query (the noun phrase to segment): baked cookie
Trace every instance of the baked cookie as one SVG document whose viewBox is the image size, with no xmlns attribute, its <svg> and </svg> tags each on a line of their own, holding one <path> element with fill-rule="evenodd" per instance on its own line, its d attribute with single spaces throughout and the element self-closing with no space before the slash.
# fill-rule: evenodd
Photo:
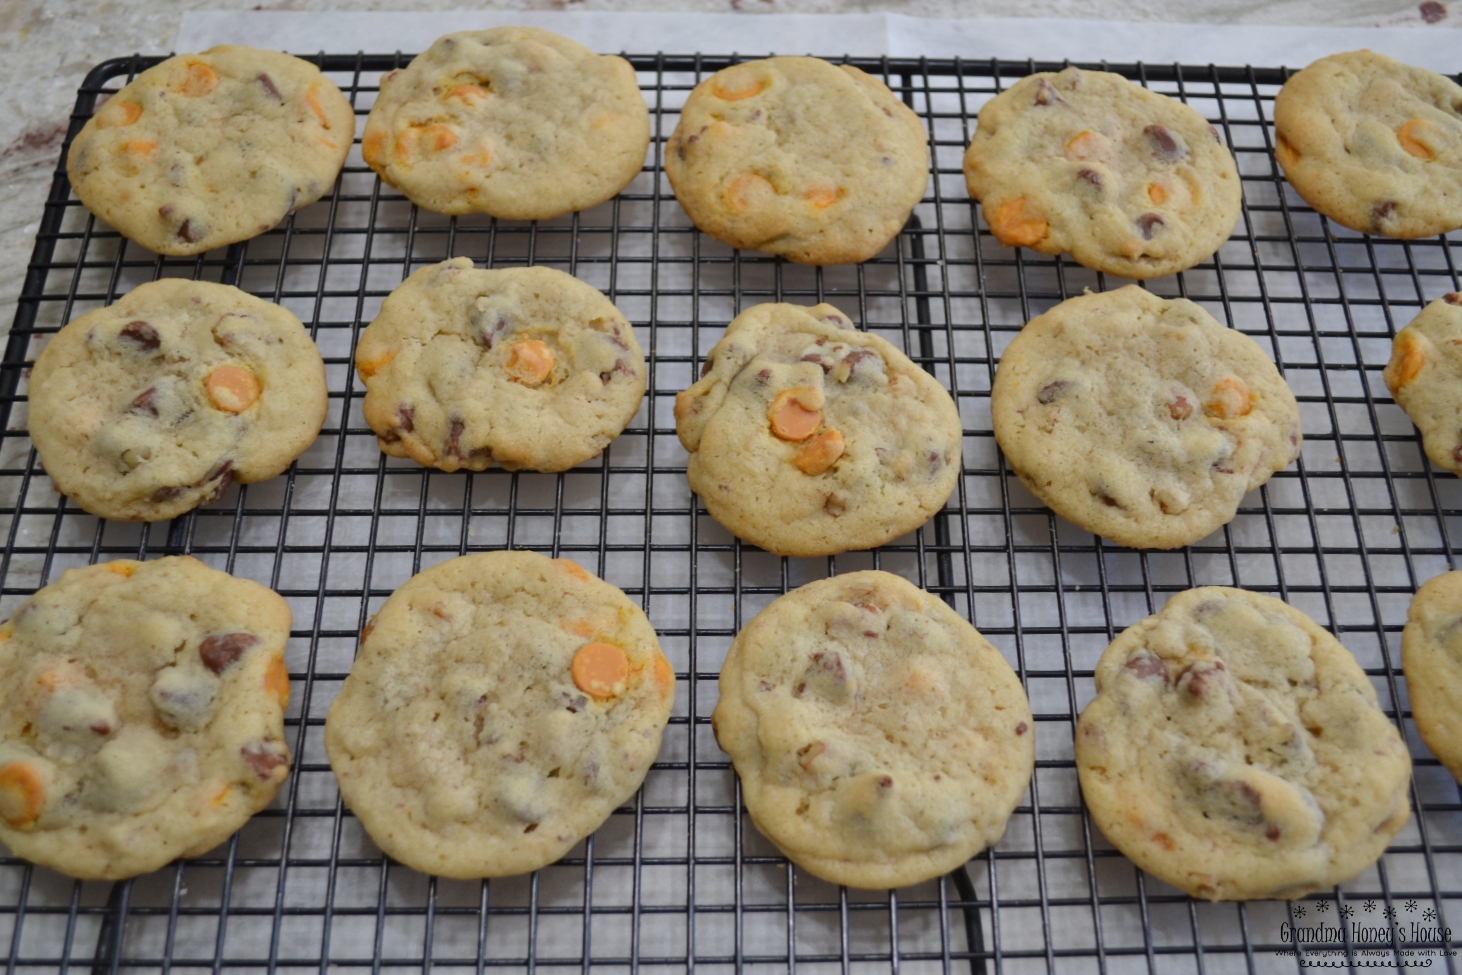
<svg viewBox="0 0 1462 975">
<path fill-rule="evenodd" d="M 702 378 L 675 398 L 676 433 L 689 454 L 688 481 L 714 519 L 738 537 L 779 555 L 819 556 L 875 547 L 919 528 L 945 504 L 956 486 L 960 467 L 962 430 L 957 407 L 940 383 L 881 337 L 855 330 L 849 320 L 831 305 L 759 304 L 733 319 L 705 361 Z"/>
<path fill-rule="evenodd" d="M 1184 271 L 1214 254 L 1229 237 L 1241 214 L 1241 186 L 1234 158 L 1205 119 L 1189 106 L 1109 73 L 1070 69 L 1027 76 L 987 103 L 979 112 L 977 129 L 963 161 L 969 193 L 979 201 L 992 233 L 1003 246 L 1026 246 L 1047 254 L 1068 253 L 1086 267 L 1128 278 L 1145 279 Z"/>
<path fill-rule="evenodd" d="M 242 46 L 222 45 L 198 54 L 179 55 L 143 72 L 97 110 L 72 143 L 67 160 L 68 178 L 85 207 L 125 236 L 158 254 L 191 255 L 246 240 L 272 228 L 296 209 L 318 200 L 333 186 L 351 147 L 355 130 L 354 110 L 339 89 L 310 63 L 285 54 Z"/>
<path fill-rule="evenodd" d="M 1175 548 L 1198 541 L 1232 520 L 1245 493 L 1256 488 L 1299 456 L 1299 411 L 1292 391 L 1256 342 L 1239 332 L 1223 327 L 1198 305 L 1183 299 L 1164 300 L 1132 284 L 1117 291 L 1073 297 L 1026 324 L 1002 355 L 990 397 L 996 440 L 1021 482 L 1060 516 L 1115 543 L 1134 548 Z"/>
<path fill-rule="evenodd" d="M 291 692 L 284 656 L 292 619 L 289 607 L 275 592 L 183 556 L 144 562 L 123 560 L 67 571 L 20 606 L 0 628 L 0 840 L 19 856 L 77 878 L 119 880 L 156 870 L 179 856 L 198 856 L 223 842 L 273 799 L 289 773 L 290 753 L 284 741 L 283 714 Z"/>
<path fill-rule="evenodd" d="M 1224 587 L 1206 587 L 1175 594 L 1160 612 L 1124 630 L 1102 655 L 1095 672 L 1097 694 L 1077 721 L 1075 755 L 1081 788 L 1093 822 L 1116 847 L 1146 872 L 1198 898 L 1215 901 L 1266 898 L 1292 899 L 1346 881 L 1376 860 L 1409 817 L 1410 756 L 1396 728 L 1380 709 L 1370 681 L 1345 647 L 1303 613 L 1270 596 Z"/>
<path fill-rule="evenodd" d="M 1408 239 L 1443 233 L 1462 227 L 1462 88 L 1441 75 L 1371 51 L 1355 51 L 1322 58 L 1289 78 L 1275 99 L 1276 156 L 1289 182 L 1312 208 L 1334 221 L 1359 232 Z"/>
<path fill-rule="evenodd" d="M 1450 293 L 1430 303 L 1394 339 L 1390 360 L 1382 376 L 1395 401 L 1421 430 L 1425 454 L 1439 466 L 1462 477 L 1462 294 Z"/>
<path fill-rule="evenodd" d="M 327 392 L 323 359 L 303 325 L 287 310 L 229 286 L 181 279 L 165 279 L 139 286 L 115 303 L 74 320 L 56 334 L 38 357 L 29 381 L 29 432 L 55 488 L 100 518 L 154 521 L 170 519 L 221 496 L 232 482 L 250 483 L 278 475 L 315 440 L 326 416 Z"/>
<path fill-rule="evenodd" d="M 537 28 L 505 27 L 445 35 L 406 67 L 386 74 L 366 125 L 362 147 L 365 161 L 380 177 L 421 207 L 444 214 L 485 213 L 506 219 L 544 219 L 593 206 L 613 198 L 643 169 L 650 135 L 649 115 L 633 69 L 622 57 L 596 54 L 568 38 Z"/>
<path fill-rule="evenodd" d="M 1402 638 L 1403 667 L 1417 729 L 1426 744 L 1453 776 L 1462 781 L 1462 572 L 1453 571 L 1437 576 L 1423 585 L 1412 599 Z"/>
<path fill-rule="evenodd" d="M 666 146 L 664 168 L 677 199 L 700 231 L 734 247 L 761 250 L 798 263 L 819 265 L 855 263 L 874 257 L 900 232 L 928 185 L 930 162 L 926 133 L 918 116 L 879 81 L 851 65 L 836 66 L 812 57 L 776 57 L 727 67 L 696 86 L 687 99 L 676 128 Z"/>
<path fill-rule="evenodd" d="M 644 613 L 619 590 L 571 562 L 524 551 L 500 551 L 454 558 L 416 575 L 393 593 L 367 628 L 351 672 L 328 712 L 324 742 L 344 801 L 385 853 L 424 873 L 463 879 L 530 873 L 561 858 L 635 794 L 655 757 L 671 711 L 675 679 Z"/>
<path fill-rule="evenodd" d="M 720 698 L 711 719 L 719 745 L 732 757 L 748 812 L 758 829 L 797 865 L 830 882 L 863 888 L 897 887 L 943 876 L 998 840 L 1033 774 L 1034 723 L 1024 689 L 1000 653 L 946 603 L 889 572 L 863 571 L 815 581 L 773 601 L 735 637 L 719 677 Z"/>
<path fill-rule="evenodd" d="M 222 496 L 232 482 L 251 483 L 278 475 L 316 439 L 328 409 L 325 369 L 318 349 L 298 319 L 283 308 L 226 285 L 180 279 L 167 279 L 140 285 L 114 304 L 82 316 L 61 329 L 39 355 L 29 381 L 29 433 L 55 487 L 97 517 L 154 522 L 172 518 Z"/>
<path fill-rule="evenodd" d="M 495 461 L 508 470 L 562 471 L 600 454 L 636 414 L 646 387 L 646 364 L 630 323 L 600 291 L 563 272 L 543 267 L 478 270 L 469 258 L 456 258 L 418 270 L 388 296 L 375 320 L 360 335 L 354 361 L 366 387 L 363 413 L 385 453 L 444 470 L 485 470 Z"/>
</svg>

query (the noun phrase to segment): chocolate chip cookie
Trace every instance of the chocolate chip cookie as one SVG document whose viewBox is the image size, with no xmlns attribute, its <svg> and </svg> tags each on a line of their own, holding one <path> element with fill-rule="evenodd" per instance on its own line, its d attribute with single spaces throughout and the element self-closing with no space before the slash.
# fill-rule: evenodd
<svg viewBox="0 0 1462 975">
<path fill-rule="evenodd" d="M 1290 78 L 1275 98 L 1276 156 L 1290 184 L 1317 212 L 1355 231 L 1409 240 L 1462 228 L 1462 88 L 1444 76 L 1371 51 L 1355 51 L 1322 58 Z"/>
<path fill-rule="evenodd" d="M 1409 818 L 1410 757 L 1396 728 L 1380 709 L 1370 681 L 1348 651 L 1328 632 L 1279 599 L 1238 589 L 1209 587 L 1178 593 L 1160 611 L 1122 632 L 1101 657 L 1095 675 L 1097 694 L 1078 719 L 1075 754 L 1081 788 L 1093 821 L 1107 838 L 1142 869 L 1193 896 L 1215 901 L 1266 898 L 1292 899 L 1347 880 L 1374 862 Z"/>
<path fill-rule="evenodd" d="M 191 557 L 168 557 L 149 562 L 121 560 L 68 571 L 22 604 L 0 628 L 0 840 L 19 856 L 78 878 L 117 880 L 157 870 L 177 857 L 199 855 L 222 843 L 274 797 L 289 773 L 290 753 L 284 741 L 283 716 L 291 688 L 283 657 L 292 621 L 284 599 L 262 586 L 207 567 Z"/>
<path fill-rule="evenodd" d="M 632 67 L 622 57 L 597 55 L 571 39 L 538 28 L 502 27 L 483 31 L 464 31 L 443 36 L 405 68 L 386 74 L 367 122 L 361 150 L 368 165 L 417 205 L 444 214 L 484 213 L 507 219 L 544 219 L 593 206 L 615 197 L 643 168 L 650 135 L 649 115 Z"/>
<path fill-rule="evenodd" d="M 970 194 L 979 201 L 990 229 L 1001 245 L 1029 247 L 1046 254 L 1068 253 L 1082 265 L 1127 278 L 1146 279 L 1185 270 L 1214 254 L 1229 237 L 1241 213 L 1241 188 L 1235 160 L 1206 120 L 1189 106 L 1109 73 L 1071 69 L 1027 76 L 985 104 L 979 113 L 977 130 L 964 158 L 964 169 Z"/>
<path fill-rule="evenodd" d="M 1033 775 L 1035 727 L 1024 689 L 1000 653 L 944 602 L 893 574 L 864 570 L 814 582 L 774 600 L 735 637 L 720 675 L 720 699 L 711 718 L 718 742 L 733 760 L 751 820 L 787 857 L 811 873 L 832 882 L 862 888 L 898 887 L 942 876 L 998 840 Z"/>
<path fill-rule="evenodd" d="M 929 180 L 928 137 L 917 115 L 881 82 L 858 69 L 808 57 L 778 57 L 733 65 L 700 82 L 688 97 L 666 149 L 665 172 L 682 207 L 701 231 L 731 246 L 776 254 L 798 263 L 821 265 L 862 262 L 878 254 L 899 232 L 922 197 Z"/>
<path fill-rule="evenodd" d="M 831 305 L 761 304 L 734 318 L 706 359 L 702 379 L 675 397 L 677 436 L 689 454 L 688 480 L 713 518 L 738 537 L 779 555 L 818 556 L 877 546 L 919 528 L 945 504 L 956 486 L 960 466 L 962 429 L 956 405 L 938 381 L 882 338 L 855 330 L 848 318 Z"/>
<path fill-rule="evenodd" d="M 1163 300 L 1133 284 L 1113 292 L 1083 295 L 1066 301 L 1026 324 L 1002 355 L 990 396 L 995 438 L 1021 482 L 1056 513 L 1095 534 L 1132 548 L 1175 548 L 1198 541 L 1232 520 L 1245 493 L 1256 488 L 1299 456 L 1299 410 L 1292 391 L 1255 341 L 1218 323 L 1198 305 L 1183 299 Z"/>
<path fill-rule="evenodd" d="M 167 520 L 222 496 L 232 482 L 251 483 L 278 475 L 316 439 L 328 409 L 325 370 L 321 354 L 299 320 L 285 309 L 222 284 L 166 278 L 137 287 L 114 304 L 82 316 L 56 334 L 38 357 L 29 381 L 29 432 L 48 474 L 58 490 L 98 517 L 147 521 Z"/>
<path fill-rule="evenodd" d="M 385 453 L 444 470 L 486 470 L 494 461 L 509 470 L 562 471 L 600 454 L 636 414 L 646 387 L 647 369 L 631 325 L 600 291 L 559 270 L 537 267 L 479 270 L 466 258 L 455 258 L 417 271 L 388 296 L 375 320 L 361 333 L 354 361 L 366 387 L 364 414 Z"/>
<path fill-rule="evenodd" d="M 1423 585 L 1412 599 L 1402 639 L 1403 668 L 1417 730 L 1426 744 L 1453 776 L 1462 781 L 1462 572 L 1453 571 L 1437 576 Z"/>
<path fill-rule="evenodd" d="M 1390 360 L 1383 374 L 1384 380 L 1394 399 L 1422 432 L 1425 454 L 1439 466 L 1462 477 L 1462 294 L 1450 293 L 1430 303 L 1394 338 Z"/>
<path fill-rule="evenodd" d="M 296 209 L 320 199 L 337 179 L 355 136 L 355 112 L 340 90 L 312 64 L 286 54 L 227 44 L 196 54 L 179 55 L 143 72 L 97 110 L 71 144 L 66 167 L 72 187 L 86 207 L 126 237 L 157 253 L 191 255 L 248 239 L 272 228 Z"/>
<path fill-rule="evenodd" d="M 503 551 L 456 557 L 418 574 L 394 592 L 368 626 L 352 669 L 327 717 L 324 742 L 344 800 L 375 842 L 389 855 L 427 874 L 466 879 L 527 873 L 557 861 L 636 793 L 656 755 L 672 707 L 675 679 L 646 616 L 624 593 L 572 563 L 524 551 Z"/>
</svg>

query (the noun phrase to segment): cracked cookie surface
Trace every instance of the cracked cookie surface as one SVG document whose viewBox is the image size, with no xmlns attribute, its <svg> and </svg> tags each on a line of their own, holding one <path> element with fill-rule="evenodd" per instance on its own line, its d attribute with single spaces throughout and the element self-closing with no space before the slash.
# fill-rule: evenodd
<svg viewBox="0 0 1462 975">
<path fill-rule="evenodd" d="M 1428 304 L 1393 340 L 1391 357 L 1383 374 L 1384 380 L 1395 401 L 1407 414 L 1422 434 L 1425 453 L 1438 466 L 1462 477 L 1462 294 L 1450 293 Z"/>
<path fill-rule="evenodd" d="M 702 379 L 676 396 L 675 415 L 679 440 L 690 454 L 686 476 L 714 519 L 738 537 L 779 555 L 816 556 L 874 547 L 920 527 L 944 505 L 956 486 L 960 467 L 962 430 L 957 407 L 940 383 L 883 338 L 855 330 L 850 320 L 831 305 L 761 304 L 734 318 L 706 359 Z"/>
<path fill-rule="evenodd" d="M 291 687 L 283 659 L 292 619 L 287 603 L 273 591 L 183 556 L 144 562 L 123 560 L 70 570 L 22 604 L 0 628 L 0 840 L 19 856 L 78 878 L 116 880 L 157 870 L 179 856 L 197 856 L 222 843 L 274 797 L 289 773 L 290 753 L 284 741 L 283 715 Z"/>
<path fill-rule="evenodd" d="M 1245 493 L 1259 486 L 1299 456 L 1299 410 L 1292 391 L 1255 340 L 1219 324 L 1199 306 L 1183 299 L 1163 300 L 1134 285 L 1111 292 L 1074 297 L 1027 323 L 1002 354 L 990 398 L 996 440 L 1021 482 L 1058 515 L 1102 537 L 1132 548 L 1175 548 L 1200 540 L 1232 520 Z"/>
<path fill-rule="evenodd" d="M 1235 160 L 1208 122 L 1189 106 L 1109 73 L 1072 68 L 1057 73 L 1027 76 L 984 105 L 963 163 L 969 192 L 979 203 L 993 235 L 1005 246 L 1026 246 L 1047 254 L 1067 253 L 1084 266 L 1128 278 L 1145 279 L 1182 271 L 1213 255 L 1229 237 L 1241 214 L 1241 188 Z"/>
<path fill-rule="evenodd" d="M 343 799 L 375 842 L 389 855 L 425 873 L 462 879 L 503 876 L 534 871 L 561 858 L 635 794 L 655 757 L 672 708 L 675 678 L 645 614 L 620 591 L 571 562 L 522 551 L 504 551 L 456 557 L 416 575 L 393 593 L 368 626 L 349 675 L 326 717 L 325 742 Z"/>
<path fill-rule="evenodd" d="M 385 453 L 444 470 L 484 470 L 496 462 L 508 470 L 562 471 L 600 454 L 636 414 L 646 388 L 647 366 L 631 325 L 599 290 L 563 272 L 543 267 L 480 270 L 467 258 L 456 258 L 418 270 L 388 296 L 375 320 L 360 335 L 354 363 L 365 384 L 364 415 Z"/>
<path fill-rule="evenodd" d="M 680 203 L 699 230 L 729 245 L 781 255 L 794 262 L 819 265 L 862 262 L 876 255 L 896 236 L 923 195 L 929 179 L 928 137 L 917 115 L 878 80 L 856 68 L 807 57 L 778 57 L 726 67 L 698 85 L 686 100 L 676 129 L 666 145 L 665 172 Z"/>
<path fill-rule="evenodd" d="M 340 90 L 311 63 L 285 54 L 225 44 L 197 54 L 179 55 L 143 72 L 97 110 L 72 143 L 67 162 L 67 174 L 76 193 L 88 209 L 130 239 L 155 252 L 172 255 L 194 254 L 249 239 L 275 226 L 296 209 L 320 199 L 336 181 L 355 137 L 355 112 Z"/>
<path fill-rule="evenodd" d="M 830 882 L 865 888 L 899 887 L 944 875 L 998 840 L 1033 775 L 1034 723 L 1023 687 L 1000 653 L 946 603 L 891 573 L 864 570 L 814 582 L 774 600 L 735 637 L 719 677 L 720 699 L 711 718 L 719 745 L 732 757 L 748 811 L 758 829 L 799 866 Z"/>
<path fill-rule="evenodd" d="M 301 322 L 285 309 L 226 285 L 168 278 L 138 286 L 114 304 L 75 319 L 54 336 L 39 356 L 29 380 L 29 433 L 56 488 L 98 517 L 148 521 L 167 520 L 222 496 L 232 482 L 250 483 L 278 475 L 316 439 L 327 412 L 327 390 L 323 358 Z"/>
<path fill-rule="evenodd" d="M 1093 820 L 1105 836 L 1140 868 L 1200 899 L 1296 898 L 1347 880 L 1375 861 L 1409 817 L 1410 756 L 1394 725 L 1379 708 L 1370 680 L 1343 645 L 1303 613 L 1270 596 L 1224 587 L 1206 587 L 1175 594 L 1160 612 L 1126 629 L 1104 652 L 1095 671 L 1097 695 L 1078 718 L 1075 754 L 1082 792 Z"/>
<path fill-rule="evenodd" d="M 649 114 L 633 69 L 622 57 L 596 54 L 572 40 L 539 28 L 504 27 L 446 34 L 404 68 L 386 74 L 367 122 L 361 146 L 366 163 L 384 180 L 421 207 L 444 214 L 484 213 L 507 219 L 543 219 L 591 207 L 614 197 L 642 171 L 650 136 Z"/>
<path fill-rule="evenodd" d="M 1417 729 L 1427 746 L 1455 778 L 1462 782 L 1462 572 L 1452 571 L 1425 582 L 1412 599 L 1402 637 L 1402 661 L 1411 705 Z"/>
<path fill-rule="evenodd" d="M 1449 232 L 1462 226 L 1462 88 L 1442 75 L 1371 51 L 1354 51 L 1322 58 L 1291 77 L 1277 94 L 1274 107 L 1277 158 L 1288 181 L 1305 201 L 1324 216 L 1359 232 L 1408 239 Z"/>
</svg>

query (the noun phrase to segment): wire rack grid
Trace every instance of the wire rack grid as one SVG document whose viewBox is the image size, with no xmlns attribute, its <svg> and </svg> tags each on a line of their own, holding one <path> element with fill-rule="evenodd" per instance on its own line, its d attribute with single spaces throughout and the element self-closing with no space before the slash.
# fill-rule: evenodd
<svg viewBox="0 0 1462 975">
<path fill-rule="evenodd" d="M 1456 973 L 1454 934 L 1409 937 L 1407 923 L 1462 929 L 1462 807 L 1457 784 L 1423 748 L 1410 723 L 1397 645 L 1409 598 L 1420 583 L 1452 566 L 1462 504 L 1459 481 L 1426 465 L 1414 430 L 1379 382 L 1392 334 L 1428 301 L 1459 287 L 1456 235 L 1404 243 L 1355 235 L 1316 216 L 1286 187 L 1273 161 L 1268 121 L 1283 69 L 1135 65 L 1108 68 L 1190 103 L 1213 122 L 1239 160 L 1246 210 L 1231 240 L 1207 263 L 1147 287 L 1193 299 L 1267 348 L 1299 396 L 1306 440 L 1300 462 L 1248 497 L 1232 525 L 1184 551 L 1141 552 L 1117 548 L 1054 518 L 1011 475 L 994 444 L 987 397 L 999 353 L 1026 320 L 1071 295 L 1124 284 L 1065 260 L 1001 248 L 979 224 L 959 168 L 980 104 L 1019 77 L 1060 64 L 853 59 L 900 94 L 927 123 L 933 166 L 930 191 L 894 244 L 866 264 L 816 269 L 730 249 L 697 233 L 672 198 L 659 160 L 689 88 L 736 57 L 631 56 L 652 112 L 654 137 L 645 171 L 612 203 L 536 225 L 439 216 L 414 208 L 352 156 L 332 194 L 255 240 L 187 260 L 156 257 L 90 218 L 58 168 L 0 372 L 0 616 L 67 568 L 103 559 L 184 553 L 281 591 L 296 615 L 288 659 L 296 688 L 286 723 L 297 765 L 281 797 L 222 848 L 127 883 L 82 883 L 0 856 L 0 948 L 7 972 L 509 970 L 894 972 L 1287 972 L 1310 966 L 1399 967 L 1426 953 L 1434 970 Z M 638 797 L 562 861 L 531 876 L 475 884 L 428 878 L 384 859 L 340 802 L 321 744 L 324 713 L 349 668 L 359 629 L 392 590 L 419 569 L 464 552 L 520 546 L 578 560 L 644 605 L 677 671 L 677 702 L 662 752 Z M 1414 750 L 1414 816 L 1379 863 L 1342 887 L 1292 903 L 1204 904 L 1144 876 L 1106 843 L 1084 815 L 1072 758 L 1074 718 L 1093 693 L 1091 669 L 1108 641 L 1182 588 L 1230 584 L 1281 596 L 1333 629 L 1360 661 Z M 1038 721 L 1036 774 L 1002 842 L 948 877 L 892 892 L 848 892 L 791 869 L 743 816 L 736 779 L 708 728 L 720 663 L 735 631 L 771 599 L 814 578 L 871 566 L 897 572 L 948 600 L 1004 652 L 1026 685 Z M 331 410 L 319 440 L 283 477 L 244 487 L 170 524 L 100 522 L 54 492 L 26 438 L 26 369 L 49 333 L 160 275 L 224 281 L 290 308 L 308 325 L 327 361 Z M 901 347 L 951 389 L 965 425 L 963 478 L 948 506 L 920 531 L 874 551 L 815 560 L 780 559 L 738 542 L 706 516 L 687 487 L 670 407 L 728 321 L 752 303 L 829 301 Z M 651 385 L 639 415 L 599 460 L 563 474 L 434 472 L 382 456 L 362 418 L 350 353 L 386 294 L 415 268 L 457 254 L 484 266 L 555 265 L 603 289 L 634 323 L 648 352 Z M 353 101 L 362 124 L 383 73 L 408 62 L 408 55 L 313 56 Z M 1282 932 L 1311 919 L 1396 920 L 1390 936 L 1296 946 Z M 158 59 L 135 57 L 98 65 L 80 89 L 70 137 L 105 97 Z"/>
</svg>

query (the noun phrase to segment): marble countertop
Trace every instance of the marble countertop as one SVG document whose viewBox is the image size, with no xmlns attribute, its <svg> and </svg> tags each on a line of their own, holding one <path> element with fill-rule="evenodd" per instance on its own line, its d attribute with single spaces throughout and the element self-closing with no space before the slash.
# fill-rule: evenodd
<svg viewBox="0 0 1462 975">
<path fill-rule="evenodd" d="M 10 327 L 48 189 L 56 167 L 76 89 L 88 70 L 102 60 L 132 53 L 159 54 L 171 52 L 186 14 L 200 10 L 387 11 L 441 10 L 441 0 L 278 0 L 261 4 L 246 0 L 0 0 L 0 51 L 0 91 L 6 92 L 9 111 L 0 114 L 0 332 Z M 477 0 L 474 10 L 562 11 L 570 19 L 579 11 L 645 11 L 727 13 L 774 18 L 779 14 L 872 13 L 892 12 L 923 17 L 1061 17 L 1180 23 L 1413 27 L 1430 30 L 1462 27 L 1462 0 L 1417 2 L 1410 0 L 1213 0 Z"/>
</svg>

